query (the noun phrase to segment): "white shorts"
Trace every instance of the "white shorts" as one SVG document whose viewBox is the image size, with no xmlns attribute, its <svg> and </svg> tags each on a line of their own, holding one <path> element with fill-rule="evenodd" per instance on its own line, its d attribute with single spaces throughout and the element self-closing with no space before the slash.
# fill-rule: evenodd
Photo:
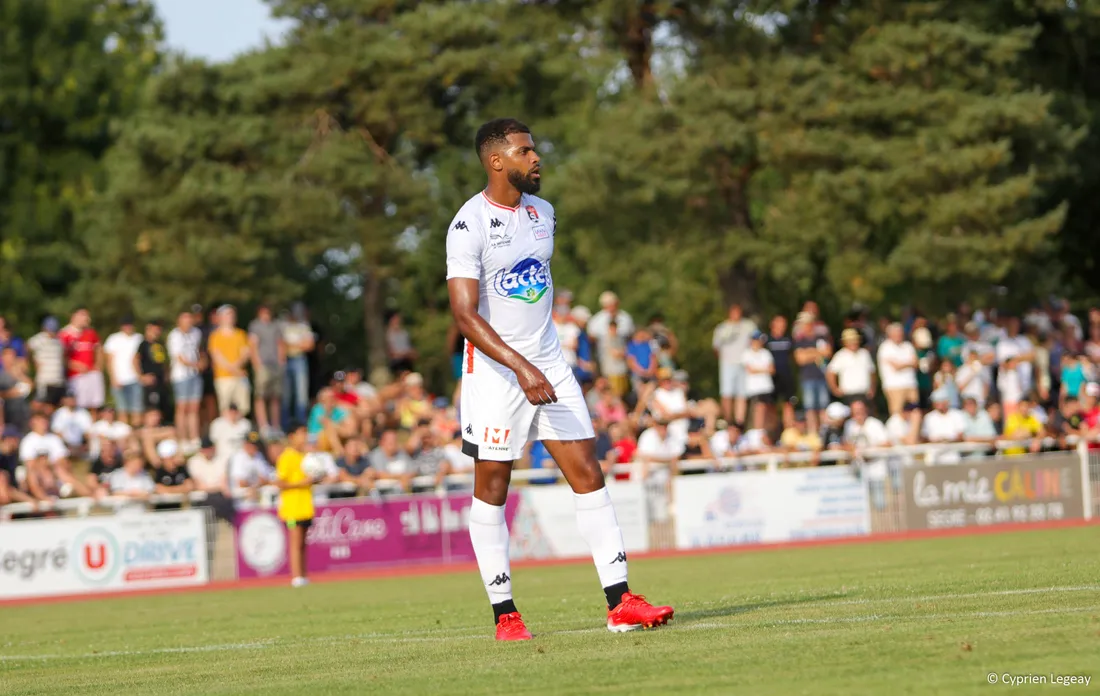
<svg viewBox="0 0 1100 696">
<path fill-rule="evenodd" d="M 103 375 L 100 371 L 91 371 L 72 376 L 69 381 L 69 387 L 75 398 L 76 405 L 81 408 L 92 409 L 99 409 L 104 405 L 105 397 L 105 385 Z"/>
<path fill-rule="evenodd" d="M 460 402 L 463 444 L 462 453 L 480 460 L 511 461 L 521 459 L 527 442 L 538 440 L 564 441 L 594 438 L 593 424 L 583 394 L 571 368 L 563 362 L 542 371 L 554 389 L 558 402 L 535 406 L 528 401 L 514 374 L 502 375 L 481 360 L 473 362 L 473 370 L 463 375 Z"/>
</svg>

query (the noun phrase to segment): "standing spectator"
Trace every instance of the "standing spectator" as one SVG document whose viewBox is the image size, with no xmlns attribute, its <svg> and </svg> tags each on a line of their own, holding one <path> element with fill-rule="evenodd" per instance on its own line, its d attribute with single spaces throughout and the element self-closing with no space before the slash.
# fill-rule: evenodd
<svg viewBox="0 0 1100 696">
<path fill-rule="evenodd" d="M 979 408 L 983 408 L 988 398 L 991 385 L 991 372 L 987 366 L 983 364 L 981 357 L 975 351 L 966 355 L 964 363 L 955 374 L 955 382 L 961 396 L 964 400 L 968 397 L 974 399 Z"/>
<path fill-rule="evenodd" d="M 17 361 L 25 364 L 26 356 L 26 347 L 24 341 L 19 337 L 14 335 L 8 326 L 5 318 L 0 315 L 0 350 L 11 348 L 13 350 Z"/>
<path fill-rule="evenodd" d="M 257 424 L 263 437 L 270 437 L 280 434 L 280 416 L 286 359 L 286 345 L 283 338 L 281 326 L 273 320 L 270 308 L 263 304 L 257 311 L 257 316 L 249 325 L 248 330 L 255 387 L 255 410 Z"/>
<path fill-rule="evenodd" d="M 792 358 L 794 346 L 792 339 L 787 333 L 788 324 L 786 317 L 777 314 L 770 322 L 766 347 L 772 356 L 775 368 L 774 376 L 776 403 L 783 411 L 776 416 L 781 419 L 781 424 L 785 429 L 793 422 L 795 389 L 794 366 Z"/>
<path fill-rule="evenodd" d="M 597 348 L 607 335 L 607 327 L 612 321 L 616 322 L 620 336 L 629 337 L 633 335 L 635 331 L 634 323 L 630 314 L 621 309 L 618 296 L 613 291 L 604 291 L 599 297 L 599 303 L 602 309 L 592 316 L 587 325 L 587 332 L 590 338 L 597 341 Z"/>
<path fill-rule="evenodd" d="M 720 370 L 719 376 L 723 415 L 726 419 L 741 422 L 745 420 L 747 408 L 743 359 L 753 335 L 757 329 L 754 322 L 744 317 L 742 307 L 738 304 L 732 304 L 729 309 L 728 317 L 715 328 L 712 340 L 712 346 L 718 357 Z"/>
<path fill-rule="evenodd" d="M 388 318 L 386 333 L 386 348 L 390 371 L 395 377 L 414 370 L 417 354 L 413 346 L 409 333 L 403 324 L 403 319 L 401 313 L 395 312 Z"/>
<path fill-rule="evenodd" d="M 199 408 L 202 397 L 203 385 L 202 371 L 203 339 L 201 330 L 194 326 L 194 318 L 192 313 L 182 312 L 178 318 L 176 327 L 169 334 L 167 340 L 167 350 L 171 366 L 169 376 L 172 383 L 175 403 L 175 425 L 185 450 L 193 450 L 200 437 L 199 418 Z"/>
<path fill-rule="evenodd" d="M 1083 356 L 1071 352 L 1067 352 L 1062 355 L 1060 374 L 1061 393 L 1059 403 L 1063 402 L 1070 398 L 1078 399 L 1089 376 Z"/>
<path fill-rule="evenodd" d="M 209 352 L 209 340 L 212 333 L 217 329 L 218 323 L 217 309 L 211 309 L 208 315 L 204 315 L 202 306 L 197 304 L 192 307 L 193 324 L 201 331 L 200 356 L 200 371 L 202 378 L 202 386 L 200 394 L 200 420 L 204 429 L 208 427 L 211 422 L 217 418 L 219 412 L 214 384 L 214 367 Z"/>
<path fill-rule="evenodd" d="M 292 306 L 289 318 L 282 323 L 284 341 L 286 352 L 286 381 L 283 392 L 283 423 L 288 422 L 292 419 L 303 424 L 306 420 L 309 397 L 309 354 L 313 352 L 316 342 L 316 337 L 309 323 L 305 306 L 299 302 Z"/>
<path fill-rule="evenodd" d="M 958 387 L 956 376 L 956 368 L 954 362 L 947 360 L 942 360 L 939 365 L 939 370 L 935 373 L 932 386 L 934 391 L 942 389 L 947 392 L 949 401 L 949 407 L 956 410 L 961 407 L 961 393 Z"/>
<path fill-rule="evenodd" d="M 99 335 L 90 325 L 90 314 L 86 308 L 78 308 L 71 316 L 70 323 L 58 333 L 65 352 L 69 387 L 75 395 L 77 405 L 90 411 L 94 419 L 98 409 L 102 407 L 105 399 L 105 387 L 102 372 L 103 356 Z"/>
<path fill-rule="evenodd" d="M 821 413 L 829 404 L 829 389 L 824 370 L 827 360 L 832 357 L 832 346 L 827 334 L 819 335 L 815 330 L 813 314 L 803 311 L 796 318 L 793 330 L 794 359 L 799 369 L 799 377 L 803 406 L 806 413 L 808 430 L 817 434 L 821 428 Z"/>
<path fill-rule="evenodd" d="M 899 414 L 906 403 L 914 403 L 919 401 L 917 378 L 918 359 L 916 351 L 912 344 L 905 340 L 902 325 L 898 323 L 890 323 L 886 331 L 886 338 L 878 349 L 878 368 L 882 387 L 887 403 L 889 415 Z"/>
<path fill-rule="evenodd" d="M 109 335 L 102 349 L 107 357 L 107 369 L 116 409 L 122 420 L 128 422 L 135 427 L 140 426 L 143 409 L 143 391 L 139 376 L 139 367 L 138 350 L 144 338 L 135 331 L 133 316 L 127 315 L 122 318 L 120 331 Z"/>
<path fill-rule="evenodd" d="M 767 338 L 762 332 L 757 331 L 752 335 L 749 348 L 742 357 L 742 365 L 745 372 L 744 387 L 745 397 L 753 403 L 753 429 L 766 428 L 766 416 L 768 408 L 774 403 L 775 386 L 773 378 L 775 367 L 773 355 L 765 346 Z"/>
<path fill-rule="evenodd" d="M 678 352 L 679 344 L 676 334 L 665 323 L 663 315 L 655 314 L 649 320 L 648 327 L 658 346 L 659 350 L 658 363 L 660 367 L 666 367 L 676 370 L 676 356 Z"/>
<path fill-rule="evenodd" d="M 33 382 L 26 372 L 25 361 L 18 357 L 15 348 L 8 346 L 0 350 L 0 420 L 0 425 L 11 424 L 22 430 L 26 429 L 30 416 L 30 407 L 28 399 L 33 390 Z"/>
<path fill-rule="evenodd" d="M 241 414 L 247 416 L 251 408 L 248 377 L 246 369 L 250 356 L 248 335 L 237 327 L 237 316 L 235 308 L 230 305 L 223 305 L 217 312 L 218 328 L 210 334 L 208 348 L 214 371 L 214 383 L 219 409 L 223 411 L 231 404 L 236 404 Z"/>
<path fill-rule="evenodd" d="M 582 386 L 594 379 L 596 367 L 591 339 L 586 330 L 587 324 L 591 317 L 591 313 L 586 306 L 576 306 L 571 310 L 570 317 L 578 329 L 577 346 L 577 365 L 574 369 L 574 376 Z"/>
<path fill-rule="evenodd" d="M 579 341 L 581 330 L 571 316 L 571 310 L 567 302 L 562 302 L 557 296 L 552 311 L 552 318 L 561 347 L 562 354 L 566 363 L 575 373 L 578 367 L 578 359 Z"/>
<path fill-rule="evenodd" d="M 1033 388 L 1033 376 L 1032 361 L 1034 357 L 1034 347 L 1029 339 L 1020 333 L 1020 320 L 1015 317 L 1010 317 L 1007 322 L 1007 334 L 996 343 L 996 361 L 999 366 L 997 384 L 1001 402 L 1007 413 L 1015 412 L 1015 405 Z"/>
<path fill-rule="evenodd" d="M 1084 351 L 1090 361 L 1095 365 L 1100 365 L 1100 324 L 1094 323 L 1090 323 L 1088 331 L 1089 337 L 1084 346 Z"/>
<path fill-rule="evenodd" d="M 619 331 L 618 322 L 612 321 L 608 324 L 604 339 L 597 343 L 597 349 L 601 374 L 606 377 L 612 390 L 621 397 L 626 395 L 630 388 L 629 371 L 626 356 L 626 343 Z"/>
<path fill-rule="evenodd" d="M 869 352 L 860 346 L 861 338 L 859 332 L 851 327 L 843 330 L 841 337 L 842 348 L 836 352 L 829 364 L 826 373 L 830 389 L 834 395 L 850 406 L 857 401 L 871 402 L 874 398 L 875 390 L 874 378 L 875 366 Z"/>
<path fill-rule="evenodd" d="M 48 404 L 50 408 L 54 408 L 60 403 L 61 397 L 66 391 L 65 376 L 65 350 L 58 336 L 59 321 L 50 315 L 43 320 L 40 332 L 31 337 L 27 344 L 30 351 L 35 373 L 35 400 Z"/>
<path fill-rule="evenodd" d="M 647 329 L 641 328 L 634 333 L 633 338 L 626 344 L 626 359 L 631 375 L 634 391 L 640 394 L 644 385 L 648 385 L 654 381 L 657 375 L 657 361 L 652 340 Z"/>
<path fill-rule="evenodd" d="M 168 353 L 165 347 L 160 341 L 163 329 L 160 321 L 152 320 L 146 324 L 143 334 L 143 339 L 138 348 L 138 363 L 143 394 L 143 405 L 145 410 L 157 410 L 166 418 L 172 415 L 168 412 L 169 402 L 167 383 Z M 181 441 L 182 450 L 188 450 L 189 442 Z"/>
<path fill-rule="evenodd" d="M 918 360 L 917 377 L 918 392 L 923 404 L 933 389 L 932 382 L 937 363 L 935 353 L 933 349 L 934 342 L 930 331 L 925 324 L 926 319 L 919 317 L 914 322 L 914 328 L 912 332 L 912 343 L 916 351 Z"/>
<path fill-rule="evenodd" d="M 951 362 L 957 367 L 961 367 L 963 363 L 963 348 L 967 340 L 959 331 L 958 320 L 954 314 L 946 316 L 944 333 L 937 340 L 936 353 L 941 360 L 947 360 Z"/>
</svg>

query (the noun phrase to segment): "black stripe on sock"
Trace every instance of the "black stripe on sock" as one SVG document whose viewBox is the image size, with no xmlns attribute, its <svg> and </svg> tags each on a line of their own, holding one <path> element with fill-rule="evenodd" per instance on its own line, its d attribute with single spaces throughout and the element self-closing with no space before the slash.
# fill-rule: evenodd
<svg viewBox="0 0 1100 696">
<path fill-rule="evenodd" d="M 494 613 L 494 623 L 498 622 L 500 617 L 503 615 L 511 613 L 518 612 L 513 600 L 509 599 L 499 603 L 492 604 L 492 608 Z"/>
<path fill-rule="evenodd" d="M 618 606 L 622 601 L 622 596 L 629 591 L 627 582 L 621 582 L 605 588 L 604 589 L 609 610 Z"/>
</svg>

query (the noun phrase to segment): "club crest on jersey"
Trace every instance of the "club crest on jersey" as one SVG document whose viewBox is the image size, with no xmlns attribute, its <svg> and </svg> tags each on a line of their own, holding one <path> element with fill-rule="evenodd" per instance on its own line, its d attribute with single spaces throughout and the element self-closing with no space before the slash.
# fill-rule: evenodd
<svg viewBox="0 0 1100 696">
<path fill-rule="evenodd" d="M 501 296 L 522 301 L 529 304 L 536 304 L 551 289 L 552 285 L 548 264 L 534 258 L 527 258 L 518 262 L 509 270 L 502 270 L 497 273 L 493 284 L 497 293 Z"/>
<path fill-rule="evenodd" d="M 536 223 L 539 222 L 539 216 L 536 208 L 532 205 L 526 205 L 525 209 L 531 221 Z"/>
</svg>

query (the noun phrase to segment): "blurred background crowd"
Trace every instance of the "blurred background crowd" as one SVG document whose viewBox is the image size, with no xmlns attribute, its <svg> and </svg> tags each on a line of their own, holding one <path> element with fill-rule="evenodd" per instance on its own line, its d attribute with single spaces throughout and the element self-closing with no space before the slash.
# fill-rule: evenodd
<svg viewBox="0 0 1100 696">
<path fill-rule="evenodd" d="M 596 313 L 562 290 L 555 295 L 553 313 L 564 354 L 583 387 L 597 430 L 596 453 L 608 473 L 620 478 L 647 477 L 654 466 L 696 460 L 691 471 L 736 468 L 746 455 L 853 451 L 925 443 L 1012 441 L 1007 454 L 1062 448 L 1100 435 L 1100 309 L 1090 309 L 1082 322 L 1061 298 L 1051 298 L 1019 316 L 961 305 L 949 315 L 933 319 L 914 311 L 899 317 L 873 317 L 857 305 L 837 328 L 825 325 L 811 300 L 795 316 L 749 317 L 735 304 L 713 331 L 712 346 L 718 362 L 717 392 L 700 392 L 678 361 L 680 342 L 672 323 L 657 314 L 637 321 L 610 290 L 599 295 Z M 136 322 L 128 316 L 110 330 L 97 330 L 87 309 L 76 308 L 64 326 L 51 315 L 33 337 L 18 336 L 0 318 L 0 395 L 3 417 L 0 444 L 0 503 L 44 501 L 60 497 L 147 496 L 198 490 L 225 500 L 253 497 L 270 479 L 289 424 L 306 423 L 312 449 L 331 455 L 326 483 L 344 483 L 349 494 L 443 487 L 448 474 L 470 472 L 473 462 L 461 452 L 461 415 L 455 406 L 461 386 L 462 336 L 450 329 L 454 385 L 432 394 L 416 367 L 420 357 L 399 313 L 389 317 L 386 332 L 387 368 L 369 382 L 358 365 L 325 374 L 317 370 L 318 337 L 301 303 L 277 314 L 265 305 L 243 322 L 234 306 L 194 307 L 167 321 Z M 542 444 L 532 443 L 519 466 L 547 470 L 534 483 L 555 481 L 554 465 Z M 825 464 L 830 460 L 812 456 L 788 465 Z"/>
</svg>

